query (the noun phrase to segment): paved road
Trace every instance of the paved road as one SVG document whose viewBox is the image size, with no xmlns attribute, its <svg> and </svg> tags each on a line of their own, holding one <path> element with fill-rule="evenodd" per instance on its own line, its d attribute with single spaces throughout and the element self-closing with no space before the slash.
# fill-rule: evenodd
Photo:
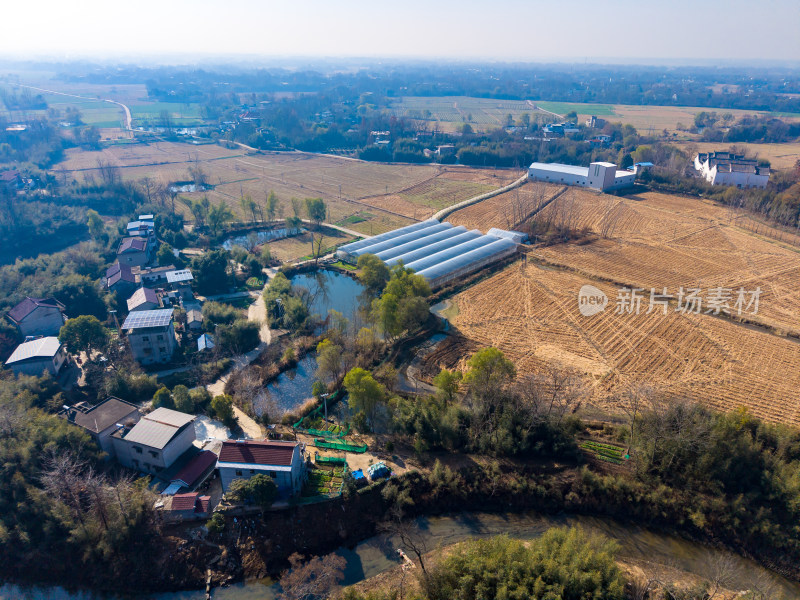
<svg viewBox="0 0 800 600">
<path fill-rule="evenodd" d="M 11 85 L 52 94 L 92 101 L 100 101 L 110 103 L 117 105 L 123 109 L 125 116 L 125 129 L 132 132 L 132 117 L 129 107 L 122 103 L 114 100 L 81 96 L 32 86 L 16 83 L 12 83 Z"/>
</svg>

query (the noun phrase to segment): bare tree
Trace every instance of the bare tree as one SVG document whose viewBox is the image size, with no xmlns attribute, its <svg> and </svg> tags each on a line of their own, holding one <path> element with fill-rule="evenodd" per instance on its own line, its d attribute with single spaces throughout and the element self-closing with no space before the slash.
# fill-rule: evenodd
<svg viewBox="0 0 800 600">
<path fill-rule="evenodd" d="M 629 449 L 635 446 L 636 438 L 635 440 L 637 421 L 642 411 L 651 406 L 657 393 L 654 387 L 646 383 L 636 382 L 626 385 L 619 397 L 619 406 L 629 419 L 629 439 L 628 441 Z"/>
<path fill-rule="evenodd" d="M 344 579 L 345 559 L 335 554 L 330 554 L 323 557 L 316 557 L 303 564 L 301 555 L 294 553 L 289 558 L 290 568 L 283 573 L 279 581 L 281 592 L 279 596 L 280 600 L 322 600 L 329 597 L 339 586 L 340 582 Z"/>
</svg>

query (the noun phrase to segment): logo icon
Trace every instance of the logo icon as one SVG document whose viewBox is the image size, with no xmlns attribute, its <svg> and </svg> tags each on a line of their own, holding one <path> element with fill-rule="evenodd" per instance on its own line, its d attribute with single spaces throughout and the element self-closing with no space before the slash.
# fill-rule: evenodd
<svg viewBox="0 0 800 600">
<path fill-rule="evenodd" d="M 605 309 L 608 303 L 608 297 L 603 291 L 591 285 L 585 285 L 580 288 L 578 299 L 579 311 L 584 316 L 592 316 L 601 312 Z"/>
</svg>

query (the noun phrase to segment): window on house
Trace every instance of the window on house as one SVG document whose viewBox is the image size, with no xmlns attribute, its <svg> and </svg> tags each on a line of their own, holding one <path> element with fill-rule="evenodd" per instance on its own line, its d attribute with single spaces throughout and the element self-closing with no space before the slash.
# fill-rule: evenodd
<svg viewBox="0 0 800 600">
<path fill-rule="evenodd" d="M 149 453 L 152 457 L 157 459 L 159 457 L 159 453 L 155 451 L 149 451 Z"/>
<path fill-rule="evenodd" d="M 276 478 L 277 480 L 277 472 L 273 471 L 271 471 L 268 473 L 271 478 L 275 480 Z"/>
<path fill-rule="evenodd" d="M 242 476 L 243 474 L 242 470 L 238 469 L 235 471 L 236 476 Z"/>
<path fill-rule="evenodd" d="M 141 447 L 135 446 L 133 446 L 133 450 L 138 454 L 142 454 L 143 451 Z"/>
<path fill-rule="evenodd" d="M 152 353 L 152 348 L 144 348 L 143 350 L 144 354 L 148 355 Z"/>
<path fill-rule="evenodd" d="M 167 351 L 166 347 L 159 347 L 159 352 L 166 355 Z"/>
<path fill-rule="evenodd" d="M 159 334 L 158 336 L 157 334 L 157 340 L 161 341 L 162 340 L 164 339 L 163 335 Z"/>
<path fill-rule="evenodd" d="M 143 336 L 142 339 L 142 341 L 146 341 L 145 342 L 149 341 L 149 336 Z"/>
<path fill-rule="evenodd" d="M 254 475 L 255 474 L 255 470 L 254 469 L 250 469 L 249 471 L 250 475 Z"/>
</svg>

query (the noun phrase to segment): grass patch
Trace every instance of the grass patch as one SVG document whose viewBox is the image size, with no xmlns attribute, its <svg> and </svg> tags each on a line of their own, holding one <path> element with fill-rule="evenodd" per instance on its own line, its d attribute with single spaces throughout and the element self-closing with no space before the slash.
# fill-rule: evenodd
<svg viewBox="0 0 800 600">
<path fill-rule="evenodd" d="M 332 264 L 333 267 L 335 267 L 350 271 L 356 271 L 357 267 L 348 263 L 346 263 L 340 260 Z"/>
<path fill-rule="evenodd" d="M 301 493 L 301 497 L 310 497 L 336 495 L 340 493 L 342 486 L 345 472 L 343 466 L 319 465 L 309 469 L 307 482 L 305 484 Z"/>
</svg>

